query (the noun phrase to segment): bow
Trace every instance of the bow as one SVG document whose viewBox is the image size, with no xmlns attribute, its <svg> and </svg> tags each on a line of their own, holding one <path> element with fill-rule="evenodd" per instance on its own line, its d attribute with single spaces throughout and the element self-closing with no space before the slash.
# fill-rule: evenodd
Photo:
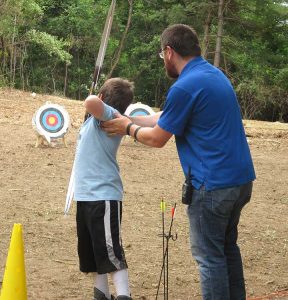
<svg viewBox="0 0 288 300">
<path fill-rule="evenodd" d="M 93 92 L 97 87 L 98 82 L 102 68 L 103 63 L 105 55 L 109 37 L 112 25 L 114 14 L 116 4 L 116 0 L 112 0 L 111 3 L 106 20 L 105 25 L 102 36 L 99 50 L 98 55 L 96 62 L 95 67 L 93 78 L 93 81 L 91 85 L 90 92 L 90 96 Z"/>
<path fill-rule="evenodd" d="M 98 82 L 102 68 L 103 63 L 107 46 L 110 33 L 112 25 L 114 14 L 116 4 L 116 0 L 112 0 L 111 3 L 106 20 L 104 29 L 102 35 L 100 46 L 97 58 L 95 65 L 95 68 L 93 77 L 93 81 L 89 92 L 90 96 L 97 87 Z M 69 182 L 68 189 L 66 197 L 66 201 L 64 210 L 64 214 L 67 215 L 73 199 L 74 194 L 75 176 L 75 159 L 74 161 Z M 87 116 L 85 116 L 86 120 Z"/>
</svg>

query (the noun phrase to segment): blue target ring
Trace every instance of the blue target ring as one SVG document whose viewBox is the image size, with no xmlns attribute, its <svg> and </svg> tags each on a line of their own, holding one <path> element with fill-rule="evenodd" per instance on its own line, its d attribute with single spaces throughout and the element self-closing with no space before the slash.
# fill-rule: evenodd
<svg viewBox="0 0 288 300">
<path fill-rule="evenodd" d="M 58 132 L 63 128 L 64 124 L 64 119 L 62 113 L 58 110 L 53 108 L 49 108 L 45 110 L 40 114 L 40 123 L 44 130 L 48 132 L 54 133 Z M 53 120 L 52 124 L 51 121 L 49 124 L 49 120 L 51 119 Z"/>
<path fill-rule="evenodd" d="M 142 108 L 138 108 L 140 109 L 136 109 L 131 112 L 130 111 L 130 116 L 134 117 L 135 116 L 146 116 L 151 114 L 146 110 Z"/>
<path fill-rule="evenodd" d="M 142 102 L 136 102 L 138 103 L 130 104 L 128 107 L 125 112 L 126 115 L 134 117 L 135 116 L 145 116 L 154 115 L 155 113 L 153 109 L 149 106 L 141 103 Z"/>
</svg>

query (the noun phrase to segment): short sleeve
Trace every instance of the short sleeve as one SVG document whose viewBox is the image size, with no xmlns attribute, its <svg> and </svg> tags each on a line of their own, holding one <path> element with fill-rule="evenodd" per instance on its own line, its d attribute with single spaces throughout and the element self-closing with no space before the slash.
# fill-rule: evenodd
<svg viewBox="0 0 288 300">
<path fill-rule="evenodd" d="M 172 87 L 169 91 L 167 97 L 160 119 L 158 121 L 158 125 L 163 129 L 175 135 L 182 135 L 185 129 L 187 123 L 190 119 L 192 114 L 193 105 L 194 101 L 192 96 L 182 89 L 177 87 Z"/>
<path fill-rule="evenodd" d="M 113 119 L 114 119 L 114 114 L 118 112 L 117 110 L 112 107 L 108 105 L 103 102 L 104 106 L 103 114 L 101 118 L 101 121 L 107 121 Z"/>
</svg>

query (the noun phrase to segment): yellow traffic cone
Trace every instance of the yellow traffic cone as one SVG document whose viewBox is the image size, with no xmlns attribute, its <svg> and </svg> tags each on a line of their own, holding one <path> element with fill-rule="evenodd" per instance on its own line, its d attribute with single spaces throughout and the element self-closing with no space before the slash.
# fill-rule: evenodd
<svg viewBox="0 0 288 300">
<path fill-rule="evenodd" d="M 11 239 L 5 270 L 1 292 L 0 296 L 0 300 L 27 300 L 26 276 L 25 275 L 24 252 L 24 246 L 22 232 L 22 224 L 14 224 Z"/>
</svg>

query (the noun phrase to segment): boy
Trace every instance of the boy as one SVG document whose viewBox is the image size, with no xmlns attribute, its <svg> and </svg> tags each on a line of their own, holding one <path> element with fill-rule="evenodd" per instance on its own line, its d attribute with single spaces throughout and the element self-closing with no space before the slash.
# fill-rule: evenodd
<svg viewBox="0 0 288 300">
<path fill-rule="evenodd" d="M 84 103 L 86 110 L 90 115 L 81 128 L 79 135 L 75 161 L 75 185 L 74 198 L 77 203 L 77 211 L 76 215 L 80 271 L 87 273 L 92 272 L 96 273 L 94 292 L 94 300 L 109 300 L 114 298 L 109 292 L 107 273 L 111 273 L 118 300 L 126 300 L 131 299 L 128 278 L 127 264 L 125 258 L 121 240 L 121 221 L 123 188 L 116 159 L 116 155 L 122 136 L 109 136 L 100 129 L 100 122 L 112 119 L 117 111 L 123 114 L 133 99 L 133 83 L 120 78 L 113 78 L 106 81 L 99 91 L 99 97 L 92 95 L 87 98 Z"/>
</svg>

